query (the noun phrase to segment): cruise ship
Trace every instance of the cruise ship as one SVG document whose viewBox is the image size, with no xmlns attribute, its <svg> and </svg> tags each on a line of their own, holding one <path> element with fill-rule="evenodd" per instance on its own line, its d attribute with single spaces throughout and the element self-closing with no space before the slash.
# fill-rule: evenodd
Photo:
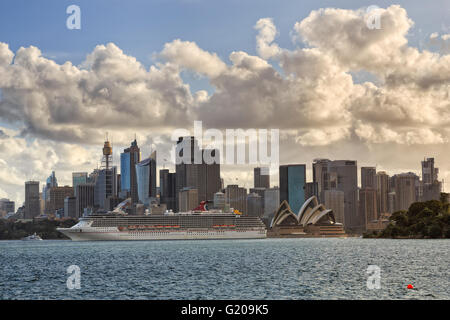
<svg viewBox="0 0 450 320">
<path fill-rule="evenodd" d="M 257 239 L 266 238 L 266 227 L 259 217 L 242 215 L 232 212 L 228 213 L 204 211 L 193 211 L 181 213 L 166 213 L 162 215 L 126 215 L 113 213 L 103 214 L 94 214 L 81 218 L 79 222 L 70 228 L 57 228 L 58 231 L 75 241 L 116 240 L 180 240 L 203 239 Z"/>
</svg>

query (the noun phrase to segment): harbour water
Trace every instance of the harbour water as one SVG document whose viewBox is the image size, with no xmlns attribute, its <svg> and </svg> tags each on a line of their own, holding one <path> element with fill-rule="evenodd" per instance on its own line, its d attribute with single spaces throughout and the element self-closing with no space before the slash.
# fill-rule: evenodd
<svg viewBox="0 0 450 320">
<path fill-rule="evenodd" d="M 388 239 L 332 238 L 326 239 L 284 239 L 238 240 L 77 242 L 52 240 L 38 241 L 0 241 L 0 299 L 450 299 L 450 240 L 392 240 Z M 71 275 L 66 269 L 74 264 L 80 268 L 80 289 L 68 289 L 66 282 Z M 372 274 L 366 272 L 370 264 L 380 267 L 380 289 L 368 289 L 367 280 Z M 415 289 L 407 289 L 407 284 L 413 284 Z"/>
</svg>

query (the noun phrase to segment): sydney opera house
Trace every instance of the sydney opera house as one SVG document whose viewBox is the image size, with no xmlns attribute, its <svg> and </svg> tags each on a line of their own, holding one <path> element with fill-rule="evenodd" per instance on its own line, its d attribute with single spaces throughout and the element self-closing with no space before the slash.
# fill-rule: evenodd
<svg viewBox="0 0 450 320">
<path fill-rule="evenodd" d="M 330 209 L 326 209 L 323 204 L 319 204 L 316 197 L 312 196 L 304 202 L 298 213 L 294 213 L 291 209 L 287 201 L 283 201 L 272 219 L 268 232 L 268 236 L 275 237 L 346 237 L 342 223 L 337 223 L 333 211 Z"/>
</svg>

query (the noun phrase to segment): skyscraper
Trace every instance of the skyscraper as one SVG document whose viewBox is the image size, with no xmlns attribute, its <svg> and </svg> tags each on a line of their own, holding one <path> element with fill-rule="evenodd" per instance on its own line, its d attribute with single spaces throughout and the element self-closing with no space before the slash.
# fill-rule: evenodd
<svg viewBox="0 0 450 320">
<path fill-rule="evenodd" d="M 293 212 L 298 213 L 305 200 L 306 169 L 306 166 L 303 164 L 296 164 L 292 165 L 284 165 L 280 166 L 279 171 L 280 197 L 280 202 L 286 200 L 289 204 Z"/>
<path fill-rule="evenodd" d="M 121 191 L 126 191 L 131 198 L 133 203 L 137 203 L 139 199 L 138 194 L 137 185 L 136 168 L 136 164 L 140 162 L 140 148 L 138 147 L 136 139 L 132 142 L 130 147 L 125 149 L 123 153 L 121 153 Z"/>
<path fill-rule="evenodd" d="M 56 179 L 55 171 L 52 171 L 52 174 L 47 178 L 46 183 L 43 188 L 42 195 L 43 200 L 44 202 L 44 206 L 45 212 L 47 212 L 51 209 L 49 207 L 48 209 L 49 195 L 50 195 L 49 192 L 51 188 L 56 187 L 58 186 L 57 177 Z"/>
<path fill-rule="evenodd" d="M 359 190 L 359 210 L 360 212 L 359 217 L 360 225 L 359 230 L 365 230 L 367 224 L 378 220 L 377 199 L 376 190 L 371 188 L 365 188 Z"/>
<path fill-rule="evenodd" d="M 376 168 L 374 167 L 361 167 L 361 188 L 363 189 L 367 189 L 367 188 L 376 190 L 377 186 L 376 181 Z"/>
<path fill-rule="evenodd" d="M 176 198 L 177 200 L 176 193 L 176 180 L 175 182 L 176 174 L 174 173 L 170 173 L 168 169 L 161 169 L 160 172 L 160 201 L 162 204 L 166 204 L 168 210 L 176 210 L 177 205 L 175 204 Z"/>
<path fill-rule="evenodd" d="M 72 184 L 74 191 L 74 195 L 76 198 L 77 186 L 78 185 L 87 183 L 88 177 L 88 176 L 87 172 L 73 172 L 72 175 Z"/>
<path fill-rule="evenodd" d="M 344 192 L 339 190 L 324 190 L 323 193 L 323 202 L 325 207 L 329 209 L 332 209 L 336 220 L 336 222 L 341 223 L 345 225 L 345 209 Z"/>
<path fill-rule="evenodd" d="M 197 189 L 187 187 L 180 190 L 179 199 L 179 207 L 180 212 L 186 212 L 192 210 L 198 206 L 199 204 L 198 193 Z"/>
<path fill-rule="evenodd" d="M 254 168 L 254 188 L 270 188 L 270 168 L 266 167 L 260 168 L 262 167 L 258 167 Z"/>
<path fill-rule="evenodd" d="M 422 162 L 422 183 L 421 187 L 422 189 L 421 196 L 418 200 L 424 201 L 435 200 L 439 200 L 442 187 L 442 183 L 438 179 L 438 174 L 439 170 L 434 165 L 434 158 L 428 158 Z"/>
<path fill-rule="evenodd" d="M 263 208 L 263 203 L 264 205 L 263 199 L 259 194 L 255 193 L 249 193 L 247 197 L 247 210 L 246 215 L 262 217 L 264 213 Z"/>
<path fill-rule="evenodd" d="M 357 162 L 350 160 L 337 160 L 328 162 L 327 174 L 328 178 L 326 182 L 327 183 L 326 190 L 339 190 L 344 192 L 344 228 L 358 228 L 361 224 L 361 218 L 358 209 L 358 195 Z"/>
<path fill-rule="evenodd" d="M 78 184 L 77 186 L 76 209 L 76 217 L 78 218 L 82 216 L 85 209 L 87 209 L 91 211 L 93 211 L 94 206 L 95 184 L 93 183 L 88 183 L 84 184 Z"/>
<path fill-rule="evenodd" d="M 36 216 L 40 215 L 40 207 L 39 192 L 40 194 L 39 186 L 39 182 L 37 181 L 29 181 L 25 182 L 25 207 L 24 218 L 27 219 L 31 219 Z"/>
<path fill-rule="evenodd" d="M 327 189 L 328 179 L 328 165 L 331 161 L 327 159 L 315 159 L 314 158 L 312 167 L 313 177 L 313 182 L 317 184 L 317 197 L 319 201 L 319 202 L 323 202 L 323 197 L 322 192 Z"/>
<path fill-rule="evenodd" d="M 149 206 L 152 200 L 156 202 L 156 151 L 154 151 L 150 157 L 136 164 L 136 173 L 138 193 L 139 202 L 143 203 L 144 205 Z"/>
<path fill-rule="evenodd" d="M 180 137 L 177 142 L 176 149 L 176 196 L 179 197 L 179 191 L 186 187 L 195 188 L 198 192 L 198 201 L 212 201 L 215 193 L 221 189 L 220 168 L 220 163 L 213 160 L 220 158 L 219 150 L 207 149 L 200 149 L 197 140 L 192 137 Z M 212 160 L 207 163 L 205 159 Z M 179 203 L 178 199 L 176 202 Z"/>
<path fill-rule="evenodd" d="M 65 186 L 61 187 L 54 187 L 50 188 L 49 193 L 49 199 L 48 204 L 49 204 L 46 208 L 46 213 L 49 214 L 54 214 L 55 212 L 56 211 L 60 209 L 64 209 L 64 199 L 67 197 L 73 197 L 74 193 L 74 191 L 72 187 L 68 186 Z"/>
<path fill-rule="evenodd" d="M 280 194 L 278 186 L 277 187 L 271 188 L 265 189 L 264 194 L 264 219 L 268 225 L 276 211 L 279 207 L 280 203 Z"/>
<path fill-rule="evenodd" d="M 409 172 L 395 175 L 395 211 L 403 210 L 407 210 L 412 203 L 416 201 L 416 190 L 415 186 L 417 177 L 414 173 Z"/>
<path fill-rule="evenodd" d="M 95 207 L 99 209 L 105 209 L 107 208 L 106 204 L 107 198 L 117 196 L 117 169 L 114 165 L 112 168 L 106 169 L 106 168 L 98 170 L 95 180 L 94 203 Z"/>
<path fill-rule="evenodd" d="M 383 171 L 376 173 L 377 187 L 377 203 L 378 217 L 379 217 L 384 213 L 388 213 L 389 211 L 388 195 L 389 193 L 389 176 Z"/>
<path fill-rule="evenodd" d="M 227 185 L 227 186 L 225 190 L 225 195 L 226 203 L 228 203 L 230 207 L 236 210 L 238 210 L 242 213 L 246 213 L 247 211 L 247 204 L 246 200 L 247 196 L 247 189 L 242 187 L 240 187 L 237 185 Z"/>
</svg>

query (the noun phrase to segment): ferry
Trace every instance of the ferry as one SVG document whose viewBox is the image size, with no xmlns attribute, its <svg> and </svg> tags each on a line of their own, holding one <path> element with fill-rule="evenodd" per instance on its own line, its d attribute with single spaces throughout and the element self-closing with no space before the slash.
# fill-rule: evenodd
<svg viewBox="0 0 450 320">
<path fill-rule="evenodd" d="M 39 241 L 43 240 L 40 236 L 35 233 L 34 234 L 26 237 L 22 238 L 22 240 L 27 241 L 37 241 L 35 240 Z"/>
</svg>

